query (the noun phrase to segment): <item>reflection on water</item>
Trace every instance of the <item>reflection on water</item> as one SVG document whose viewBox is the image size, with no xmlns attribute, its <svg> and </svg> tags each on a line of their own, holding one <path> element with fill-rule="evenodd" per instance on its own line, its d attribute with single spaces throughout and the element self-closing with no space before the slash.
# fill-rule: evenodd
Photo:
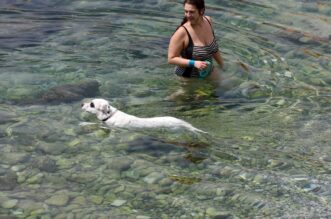
<svg viewBox="0 0 331 219">
<path fill-rule="evenodd" d="M 155 218 L 251 218 L 255 217 L 286 218 L 328 218 L 331 214 L 331 162 L 330 156 L 331 112 L 331 61 L 330 47 L 331 4 L 327 1 L 292 0 L 288 1 L 207 1 L 207 14 L 212 16 L 215 30 L 226 64 L 220 87 L 215 92 L 202 83 L 189 95 L 180 101 L 170 101 L 165 98 L 181 87 L 166 59 L 168 40 L 180 21 L 183 12 L 181 2 L 148 0 L 142 1 L 72 1 L 6 0 L 0 2 L 0 66 L 0 217 L 27 218 Z M 194 138 L 188 135 L 163 133 L 142 133 L 106 128 L 95 119 L 80 111 L 81 99 L 96 96 L 111 100 L 115 106 L 128 113 L 142 116 L 172 115 L 186 120 L 211 134 L 205 139 Z M 80 122 L 92 122 L 82 127 Z"/>
</svg>

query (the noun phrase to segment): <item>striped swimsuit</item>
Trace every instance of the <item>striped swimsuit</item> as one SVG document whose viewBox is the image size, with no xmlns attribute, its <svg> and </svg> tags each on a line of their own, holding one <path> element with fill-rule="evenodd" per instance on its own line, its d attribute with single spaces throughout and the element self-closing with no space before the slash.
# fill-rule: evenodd
<svg viewBox="0 0 331 219">
<path fill-rule="evenodd" d="M 212 42 L 208 45 L 204 46 L 194 46 L 194 44 L 190 35 L 187 29 L 183 26 L 186 31 L 188 35 L 189 39 L 189 42 L 187 47 L 181 52 L 181 56 L 184 58 L 203 61 L 209 61 L 211 64 L 210 70 L 207 76 L 211 73 L 213 69 L 212 58 L 213 54 L 217 52 L 218 52 L 218 45 L 215 38 L 214 31 L 213 32 L 214 37 Z M 193 67 L 193 68 L 188 67 L 184 68 L 184 67 L 177 66 L 175 70 L 175 72 L 178 76 L 187 77 L 199 77 L 199 70 Z M 209 23 L 211 25 L 208 19 L 206 19 Z"/>
</svg>

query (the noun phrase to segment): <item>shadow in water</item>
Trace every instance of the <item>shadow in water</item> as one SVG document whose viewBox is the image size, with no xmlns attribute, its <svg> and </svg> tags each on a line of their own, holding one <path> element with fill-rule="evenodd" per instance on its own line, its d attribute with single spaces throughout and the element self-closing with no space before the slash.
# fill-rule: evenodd
<svg viewBox="0 0 331 219">
<path fill-rule="evenodd" d="M 208 158 L 208 150 L 209 144 L 202 142 L 192 142 L 178 141 L 168 140 L 170 141 L 160 139 L 153 137 L 145 136 L 136 139 L 128 144 L 127 152 L 131 154 L 134 153 L 141 153 L 160 158 L 160 157 L 169 155 L 171 153 L 178 153 L 183 155 L 182 158 L 184 158 L 187 162 L 196 164 L 201 162 L 207 158 Z"/>
</svg>

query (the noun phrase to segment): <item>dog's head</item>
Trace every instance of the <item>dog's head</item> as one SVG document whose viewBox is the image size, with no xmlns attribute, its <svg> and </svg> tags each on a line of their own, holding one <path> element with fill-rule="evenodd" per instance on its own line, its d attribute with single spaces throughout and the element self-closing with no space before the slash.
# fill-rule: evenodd
<svg viewBox="0 0 331 219">
<path fill-rule="evenodd" d="M 94 99 L 90 102 L 86 102 L 82 104 L 82 109 L 85 110 L 85 111 L 96 115 L 98 119 L 104 121 L 111 117 L 116 111 L 117 109 L 111 106 L 108 101 L 107 101 L 103 99 Z"/>
</svg>

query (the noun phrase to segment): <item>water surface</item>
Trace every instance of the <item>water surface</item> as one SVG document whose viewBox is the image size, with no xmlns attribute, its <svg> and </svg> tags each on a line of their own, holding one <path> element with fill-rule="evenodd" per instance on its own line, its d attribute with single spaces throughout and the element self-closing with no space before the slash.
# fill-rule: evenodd
<svg viewBox="0 0 331 219">
<path fill-rule="evenodd" d="M 181 2 L 148 0 L 138 1 L 29 0 L 5 0 L 0 3 L 0 185 L 0 216 L 16 218 L 312 218 L 331 218 L 331 151 L 330 146 L 331 122 L 331 47 L 331 4 L 327 1 L 290 0 L 286 1 L 236 1 L 208 0 L 206 14 L 212 17 L 216 36 L 226 64 L 221 85 L 215 90 L 201 81 L 193 91 L 180 101 L 171 101 L 166 98 L 181 87 L 173 73 L 173 66 L 167 65 L 167 50 L 169 39 L 182 17 L 183 11 Z M 206 139 L 183 134 L 136 132 L 126 130 L 108 129 L 95 119 L 81 112 L 80 105 L 84 98 L 102 97 L 109 100 L 121 110 L 140 116 L 172 115 L 190 122 L 199 128 L 209 132 L 210 136 Z M 74 93 L 83 84 L 87 86 L 81 94 Z M 80 122 L 95 122 L 95 125 L 81 126 Z M 68 90 L 63 94 L 56 93 L 59 88 Z M 98 82 L 100 86 L 91 86 L 91 82 Z"/>
</svg>

